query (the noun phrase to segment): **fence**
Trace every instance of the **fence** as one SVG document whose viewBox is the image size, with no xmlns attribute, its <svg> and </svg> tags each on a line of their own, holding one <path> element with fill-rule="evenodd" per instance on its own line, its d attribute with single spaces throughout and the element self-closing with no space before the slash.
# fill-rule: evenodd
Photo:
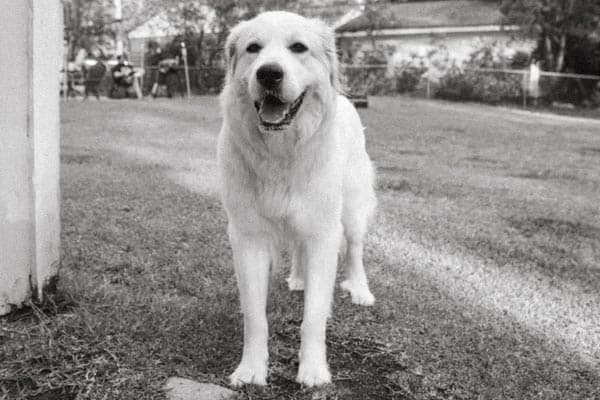
<svg viewBox="0 0 600 400">
<path fill-rule="evenodd" d="M 218 94 L 222 88 L 225 76 L 225 71 L 220 68 L 198 67 L 188 67 L 190 87 L 192 94 L 200 95 L 213 94 Z M 186 90 L 186 81 L 184 68 L 180 67 L 175 70 L 176 78 L 169 81 L 171 91 L 178 94 L 184 95 Z M 142 80 L 142 90 L 145 95 L 150 94 L 152 86 L 158 79 L 158 67 L 150 67 L 144 69 L 144 74 Z"/>
<path fill-rule="evenodd" d="M 220 92 L 224 81 L 225 73 L 224 69 L 218 68 L 188 67 L 189 75 L 190 87 L 192 94 L 200 95 L 209 94 L 216 94 Z M 84 73 L 80 71 L 68 71 L 67 78 L 68 97 L 84 96 Z M 174 79 L 168 79 L 169 90 L 175 95 L 179 95 L 184 96 L 186 91 L 186 81 L 184 68 L 180 67 L 175 70 Z M 143 74 L 141 78 L 141 87 L 143 95 L 150 95 L 153 84 L 158 80 L 158 67 L 148 67 L 143 69 Z M 101 93 L 107 96 L 111 93 L 112 81 L 110 70 L 107 70 L 106 74 L 99 87 Z"/>
<path fill-rule="evenodd" d="M 502 103 L 522 104 L 525 108 L 532 103 L 565 105 L 576 104 L 600 106 L 600 76 L 540 71 L 539 95 L 534 97 L 528 92 L 529 70 L 492 68 L 451 68 L 433 79 L 425 67 L 393 68 L 385 64 L 360 65 L 342 64 L 340 67 L 343 83 L 348 93 L 353 96 L 406 94 L 421 97 L 431 98 L 435 97 L 460 101 L 479 101 L 497 104 Z M 189 67 L 191 93 L 196 94 L 216 94 L 221 90 L 226 72 L 222 68 Z M 158 80 L 158 67 L 149 67 L 144 69 L 142 80 L 142 91 L 144 95 L 150 94 L 152 86 Z M 175 70 L 175 79 L 170 80 L 170 93 L 185 95 L 185 71 L 180 67 Z M 82 93 L 83 74 L 77 72 L 69 73 L 69 89 L 73 88 L 73 94 Z M 101 91 L 108 95 L 112 82 L 109 71 L 102 84 Z"/>
<path fill-rule="evenodd" d="M 342 65 L 341 70 L 344 77 L 347 90 L 352 93 L 360 93 L 364 95 L 384 95 L 407 94 L 419 97 L 436 97 L 459 101 L 481 101 L 495 104 L 502 103 L 512 103 L 526 106 L 553 104 L 565 107 L 571 107 L 575 104 L 582 105 L 600 106 L 600 76 L 568 73 L 540 72 L 539 87 L 538 93 L 529 93 L 529 69 L 473 68 L 464 68 L 452 67 L 434 77 L 429 75 L 426 67 L 411 66 L 404 68 L 393 68 L 384 64 L 373 64 L 371 65 Z"/>
</svg>

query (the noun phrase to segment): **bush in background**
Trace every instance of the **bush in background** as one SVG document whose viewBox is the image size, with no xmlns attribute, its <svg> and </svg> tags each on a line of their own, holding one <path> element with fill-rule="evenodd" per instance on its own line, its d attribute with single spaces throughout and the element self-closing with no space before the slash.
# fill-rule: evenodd
<svg viewBox="0 0 600 400">
<path fill-rule="evenodd" d="M 521 51 L 508 56 L 505 48 L 494 43 L 488 43 L 472 53 L 469 60 L 459 67 L 450 56 L 448 50 L 443 46 L 433 49 L 423 56 L 414 54 L 409 58 L 398 62 L 392 66 L 388 65 L 388 59 L 381 49 L 362 53 L 360 58 L 356 60 L 357 68 L 348 67 L 343 70 L 347 92 L 352 95 L 386 95 L 404 93 L 424 93 L 426 85 L 430 84 L 436 97 L 457 101 L 476 101 L 496 104 L 500 103 L 519 102 L 522 95 L 522 75 L 498 72 L 490 72 L 474 71 L 483 68 L 503 69 L 512 68 L 524 69 L 529 63 L 530 55 Z"/>
<path fill-rule="evenodd" d="M 499 72 L 492 72 L 474 71 L 481 68 L 505 69 L 515 65 L 527 64 L 530 58 L 523 53 L 518 52 L 512 57 L 508 57 L 503 53 L 501 48 L 492 43 L 484 46 L 471 54 L 470 58 L 461 68 L 455 67 L 448 70 L 441 78 L 435 94 L 439 98 L 462 101 L 479 101 L 493 104 L 518 102 L 522 95 L 522 75 Z"/>
<path fill-rule="evenodd" d="M 410 59 L 403 61 L 398 65 L 394 69 L 395 92 L 400 93 L 411 93 L 416 91 L 422 80 L 424 75 L 429 69 L 426 64 L 425 60 L 421 57 L 414 55 Z"/>
<path fill-rule="evenodd" d="M 342 70 L 342 83 L 346 92 L 352 95 L 381 95 L 393 93 L 393 83 L 387 73 L 387 58 L 382 50 L 378 49 L 372 51 L 364 52 L 357 61 L 357 65 L 368 65 L 360 68 L 347 67 Z"/>
<path fill-rule="evenodd" d="M 472 94 L 474 90 L 472 82 L 467 77 L 464 71 L 455 66 L 447 71 L 447 73 L 441 77 L 436 91 L 434 96 L 444 99 L 456 101 L 467 100 L 472 99 Z"/>
</svg>

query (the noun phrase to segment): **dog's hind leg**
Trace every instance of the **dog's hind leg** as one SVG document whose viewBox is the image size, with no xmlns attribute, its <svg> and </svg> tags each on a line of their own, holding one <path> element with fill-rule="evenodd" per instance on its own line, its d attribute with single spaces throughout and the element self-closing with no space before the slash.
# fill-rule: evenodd
<svg viewBox="0 0 600 400">
<path fill-rule="evenodd" d="M 350 293 L 353 303 L 366 306 L 374 305 L 375 299 L 369 288 L 364 266 L 363 261 L 363 244 L 369 218 L 373 211 L 375 202 L 373 194 L 372 201 L 367 201 L 360 204 L 347 204 L 344 210 L 344 214 L 342 219 L 346 241 L 345 272 L 345 280 L 341 282 L 340 287 L 344 290 Z"/>
<path fill-rule="evenodd" d="M 290 247 L 291 259 L 291 269 L 289 277 L 286 280 L 290 291 L 304 291 L 304 273 L 305 253 L 299 243 L 293 241 Z"/>
</svg>

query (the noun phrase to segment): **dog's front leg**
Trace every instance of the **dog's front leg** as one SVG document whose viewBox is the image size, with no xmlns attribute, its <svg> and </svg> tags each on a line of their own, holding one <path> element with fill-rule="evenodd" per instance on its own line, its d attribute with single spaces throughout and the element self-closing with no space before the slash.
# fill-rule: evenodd
<svg viewBox="0 0 600 400">
<path fill-rule="evenodd" d="M 303 250 L 306 257 L 306 263 L 304 271 L 305 290 L 304 295 L 304 315 L 301 330 L 301 336 L 300 361 L 297 379 L 299 383 L 309 386 L 321 385 L 331 382 L 331 375 L 328 367 L 326 355 L 326 323 L 330 313 L 335 281 L 338 254 L 341 237 L 341 227 L 336 226 L 324 234 L 319 234 L 306 239 L 303 244 Z"/>
<path fill-rule="evenodd" d="M 230 227 L 230 241 L 232 246 L 234 262 L 237 278 L 240 297 L 241 308 L 244 320 L 244 339 L 242 359 L 239 365 L 230 377 L 231 385 L 238 386 L 247 383 L 265 385 L 268 371 L 268 325 L 266 315 L 266 306 L 268 287 L 270 257 L 267 239 L 252 235 L 243 234 Z"/>
</svg>

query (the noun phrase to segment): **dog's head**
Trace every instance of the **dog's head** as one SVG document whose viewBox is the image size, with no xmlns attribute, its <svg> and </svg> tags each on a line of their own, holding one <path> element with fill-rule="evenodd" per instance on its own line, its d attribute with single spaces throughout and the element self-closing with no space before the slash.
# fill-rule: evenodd
<svg viewBox="0 0 600 400">
<path fill-rule="evenodd" d="M 226 48 L 228 71 L 225 91 L 231 90 L 233 95 L 240 101 L 242 118 L 247 123 L 255 123 L 261 132 L 285 131 L 301 123 L 316 125 L 325 113 L 324 107 L 331 104 L 338 88 L 337 61 L 333 31 L 322 22 L 314 19 L 308 19 L 293 13 L 279 11 L 263 13 L 251 20 L 242 22 L 231 31 L 226 43 Z"/>
</svg>

